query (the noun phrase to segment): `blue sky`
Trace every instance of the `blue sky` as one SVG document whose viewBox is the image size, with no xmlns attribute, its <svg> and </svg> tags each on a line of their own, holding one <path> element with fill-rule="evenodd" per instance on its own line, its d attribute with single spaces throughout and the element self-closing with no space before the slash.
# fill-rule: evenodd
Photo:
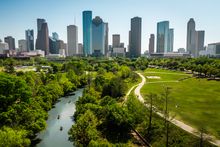
<svg viewBox="0 0 220 147">
<path fill-rule="evenodd" d="M 57 32 L 62 40 L 66 41 L 67 36 L 66 31 L 66 26 L 74 23 L 74 19 L 79 30 L 79 42 L 82 42 L 82 10 L 93 10 L 93 17 L 100 16 L 104 21 L 109 23 L 109 42 L 112 43 L 112 34 L 121 34 L 121 41 L 127 45 L 128 41 L 128 32 L 130 28 L 130 19 L 135 16 L 142 17 L 142 53 L 148 48 L 148 41 L 150 33 L 156 33 L 156 23 L 159 21 L 170 20 L 170 27 L 174 28 L 174 48 L 175 50 L 181 47 L 186 47 L 186 30 L 187 22 L 190 18 L 194 18 L 196 22 L 196 30 L 205 30 L 205 44 L 220 41 L 220 13 L 219 8 L 220 4 L 220 0 L 144 0 L 0 0 L 0 39 L 4 40 L 4 37 L 10 35 L 15 37 L 17 45 L 17 40 L 25 38 L 25 29 L 34 29 L 36 37 L 37 26 L 36 19 L 39 18 L 45 18 L 48 23 L 49 29 L 49 33 Z"/>
</svg>

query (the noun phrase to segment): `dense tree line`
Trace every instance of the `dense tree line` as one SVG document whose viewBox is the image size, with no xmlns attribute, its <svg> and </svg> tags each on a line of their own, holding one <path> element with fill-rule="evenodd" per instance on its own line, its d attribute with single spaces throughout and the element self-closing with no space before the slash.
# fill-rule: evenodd
<svg viewBox="0 0 220 147">
<path fill-rule="evenodd" d="M 15 71 L 15 64 L 20 66 L 24 64 L 23 63 L 31 61 L 17 61 L 13 59 L 8 59 L 2 62 L 4 67 L 5 71 L 0 73 L 0 138 L 0 146 L 30 146 L 31 140 L 35 138 L 36 133 L 42 131 L 46 126 L 46 120 L 48 116 L 47 111 L 51 109 L 53 105 L 60 97 L 64 96 L 70 92 L 75 91 L 77 87 L 81 87 L 87 84 L 87 77 L 86 73 L 81 70 L 82 66 L 76 66 L 71 60 L 63 64 L 59 63 L 52 63 L 48 62 L 43 64 L 52 67 L 45 70 L 41 70 L 37 72 L 31 71 L 32 72 Z M 65 65 L 69 65 L 68 69 L 66 69 Z M 42 65 L 39 61 L 37 65 Z"/>
<path fill-rule="evenodd" d="M 220 60 L 216 59 L 212 59 L 204 57 L 200 57 L 202 58 L 187 58 L 189 59 L 181 58 L 182 59 L 177 58 L 171 59 L 173 58 L 167 59 L 153 59 L 149 60 L 149 64 L 152 65 L 160 67 L 165 68 L 171 69 L 185 71 L 183 70 L 188 70 L 192 71 L 192 73 L 196 72 L 198 77 L 204 77 L 213 78 L 220 77 Z"/>
</svg>

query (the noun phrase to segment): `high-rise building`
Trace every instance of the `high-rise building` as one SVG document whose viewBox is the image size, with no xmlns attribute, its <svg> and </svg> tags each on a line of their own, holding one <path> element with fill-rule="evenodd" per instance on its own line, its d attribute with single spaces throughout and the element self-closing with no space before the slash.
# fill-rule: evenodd
<svg viewBox="0 0 220 147">
<path fill-rule="evenodd" d="M 135 17 L 131 19 L 131 27 L 130 40 L 131 38 L 130 43 L 129 47 L 130 46 L 129 48 L 131 49 L 129 51 L 130 57 L 135 58 L 140 57 L 141 55 L 141 28 L 142 30 L 141 26 L 142 20 L 140 17 Z"/>
<path fill-rule="evenodd" d="M 151 34 L 149 40 L 149 51 L 150 55 L 152 53 L 154 53 L 155 43 L 155 35 L 153 34 Z"/>
<path fill-rule="evenodd" d="M 73 25 L 69 25 L 68 27 L 67 25 L 67 48 L 68 52 L 67 50 L 67 55 L 70 56 L 77 55 L 78 53 L 78 30 L 77 26 Z"/>
<path fill-rule="evenodd" d="M 45 55 L 48 55 L 49 53 L 49 35 L 48 26 L 44 19 L 37 19 L 38 31 L 36 43 L 36 49 L 42 50 L 45 51 Z"/>
<path fill-rule="evenodd" d="M 10 50 L 15 50 L 15 40 L 12 36 L 8 36 L 4 38 L 5 43 L 8 43 L 9 49 Z"/>
<path fill-rule="evenodd" d="M 53 37 L 49 37 L 49 50 L 50 54 L 59 54 L 56 52 L 60 52 L 59 51 L 57 47 L 57 41 L 56 43 L 57 39 L 56 41 Z"/>
<path fill-rule="evenodd" d="M 112 37 L 112 46 L 113 48 L 121 46 L 120 45 L 120 35 L 118 34 L 113 34 Z"/>
<path fill-rule="evenodd" d="M 195 48 L 196 48 L 195 57 L 198 57 L 199 56 L 199 52 L 202 50 L 204 50 L 204 43 L 205 35 L 205 31 L 196 31 L 195 36 L 196 39 L 195 40 L 196 45 Z"/>
<path fill-rule="evenodd" d="M 107 33 L 106 29 L 107 29 L 105 24 L 102 19 L 98 16 L 96 16 L 92 21 L 92 52 L 94 56 L 102 56 L 106 54 L 105 52 L 106 48 L 105 49 L 106 45 L 106 31 Z"/>
<path fill-rule="evenodd" d="M 30 52 L 28 51 L 33 51 L 34 49 L 34 30 L 29 30 L 29 29 L 25 31 L 26 40 L 27 44 L 27 51 Z"/>
<path fill-rule="evenodd" d="M 108 39 L 108 34 L 109 30 L 108 23 L 104 23 L 105 27 L 105 56 L 109 55 L 108 54 L 109 49 L 108 48 L 109 40 L 108 42 L 109 37 Z"/>
<path fill-rule="evenodd" d="M 84 56 L 87 56 L 92 54 L 92 11 L 83 11 L 83 40 L 84 52 Z"/>
<path fill-rule="evenodd" d="M 160 53 L 166 53 L 170 50 L 168 50 L 168 45 L 169 29 L 169 21 L 161 21 L 163 22 L 158 22 L 157 25 L 157 51 L 155 52 Z"/>
<path fill-rule="evenodd" d="M 28 51 L 27 48 L 27 41 L 23 39 L 22 40 L 18 40 L 19 51 L 23 52 L 27 52 Z"/>
<path fill-rule="evenodd" d="M 173 48 L 174 38 L 174 29 L 172 28 L 169 29 L 168 40 L 168 48 L 167 52 L 173 52 Z"/>
<path fill-rule="evenodd" d="M 187 41 L 186 50 L 191 54 L 194 56 L 195 56 L 196 52 L 196 39 L 195 35 L 196 33 L 195 26 L 195 22 L 193 18 L 192 18 L 188 21 L 187 26 Z"/>
</svg>

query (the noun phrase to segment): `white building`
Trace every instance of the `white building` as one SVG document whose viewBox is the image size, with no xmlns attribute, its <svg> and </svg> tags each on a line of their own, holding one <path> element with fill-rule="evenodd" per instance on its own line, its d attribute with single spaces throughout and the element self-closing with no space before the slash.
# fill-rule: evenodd
<svg viewBox="0 0 220 147">
<path fill-rule="evenodd" d="M 27 41 L 23 39 L 22 40 L 18 40 L 18 45 L 20 53 L 21 52 L 27 52 Z"/>
<path fill-rule="evenodd" d="M 69 25 L 68 27 L 67 25 L 67 56 L 72 56 L 78 54 L 78 30 L 77 26 L 73 25 Z"/>
<path fill-rule="evenodd" d="M 0 54 L 4 54 L 5 49 L 6 50 L 10 50 L 9 49 L 8 43 L 6 43 L 0 42 Z"/>
<path fill-rule="evenodd" d="M 112 56 L 117 57 L 125 57 L 126 49 L 125 48 L 117 47 L 118 48 L 113 48 L 112 51 Z"/>
<path fill-rule="evenodd" d="M 204 51 L 200 51 L 199 54 L 201 56 L 217 57 L 219 58 L 220 56 L 220 42 L 216 43 L 208 44 L 207 48 L 208 49 Z"/>
</svg>

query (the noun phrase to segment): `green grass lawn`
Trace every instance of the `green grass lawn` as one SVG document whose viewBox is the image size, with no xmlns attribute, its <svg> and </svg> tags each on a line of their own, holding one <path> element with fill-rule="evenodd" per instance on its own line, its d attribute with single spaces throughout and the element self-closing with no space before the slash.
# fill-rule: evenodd
<svg viewBox="0 0 220 147">
<path fill-rule="evenodd" d="M 190 125 L 198 129 L 205 128 L 209 133 L 214 135 L 220 139 L 220 82 L 216 81 L 208 81 L 205 79 L 201 79 L 191 78 L 178 82 L 168 83 L 167 81 L 178 81 L 178 80 L 186 77 L 190 77 L 191 75 L 178 72 L 171 71 L 158 69 L 149 69 L 142 73 L 146 76 L 157 76 L 162 78 L 160 79 L 147 79 L 147 82 L 154 82 L 165 81 L 161 83 L 150 83 L 146 84 L 141 90 L 141 92 L 147 101 L 147 95 L 150 93 L 154 93 L 158 94 L 158 98 L 153 102 L 156 106 L 161 108 L 163 104 L 161 100 L 161 94 L 164 90 L 164 87 L 170 87 L 171 91 L 169 101 L 169 109 L 173 116 L 175 114 L 175 118 L 181 120 Z"/>
</svg>

